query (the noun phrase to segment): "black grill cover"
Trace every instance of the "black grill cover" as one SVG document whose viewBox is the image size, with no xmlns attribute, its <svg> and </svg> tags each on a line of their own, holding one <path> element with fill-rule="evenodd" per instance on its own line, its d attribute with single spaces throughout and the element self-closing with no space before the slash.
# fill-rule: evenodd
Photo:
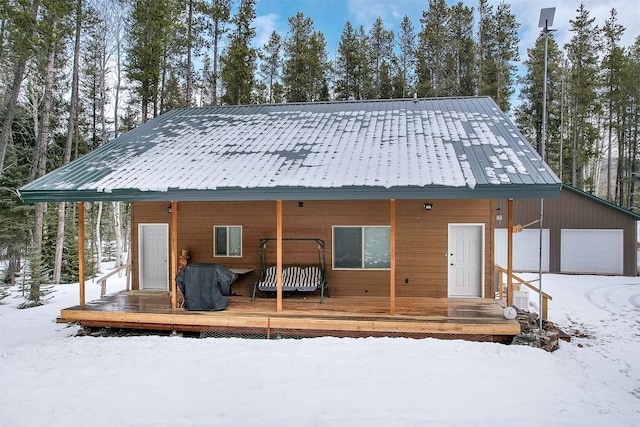
<svg viewBox="0 0 640 427">
<path fill-rule="evenodd" d="M 237 279 L 237 275 L 227 268 L 222 264 L 202 264 L 194 263 L 186 266 L 176 277 L 176 283 L 182 292 L 185 300 L 184 307 L 187 310 L 222 310 L 227 307 L 231 290 L 231 284 Z"/>
</svg>

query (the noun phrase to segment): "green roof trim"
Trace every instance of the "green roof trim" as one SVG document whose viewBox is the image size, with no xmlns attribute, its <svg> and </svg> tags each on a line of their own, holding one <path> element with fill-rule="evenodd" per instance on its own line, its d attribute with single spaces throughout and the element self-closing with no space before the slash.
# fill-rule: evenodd
<svg viewBox="0 0 640 427">
<path fill-rule="evenodd" d="M 585 191 L 579 189 L 568 184 L 563 183 L 562 188 L 572 191 L 575 193 L 585 197 L 603 205 L 607 206 L 621 213 L 632 217 L 636 219 L 636 220 L 640 220 L 640 215 L 630 210 L 624 208 L 616 204 L 600 198 L 592 194 Z"/>
</svg>

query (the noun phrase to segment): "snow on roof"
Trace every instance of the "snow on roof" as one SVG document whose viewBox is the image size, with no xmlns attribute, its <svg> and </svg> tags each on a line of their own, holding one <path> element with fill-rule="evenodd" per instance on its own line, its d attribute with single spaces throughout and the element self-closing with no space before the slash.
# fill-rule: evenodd
<svg viewBox="0 0 640 427">
<path fill-rule="evenodd" d="M 502 187 L 536 192 L 559 191 L 559 181 L 522 136 L 511 121 L 489 97 L 389 100 L 208 107 L 174 110 L 146 123 L 79 159 L 21 188 L 20 193 L 25 201 L 94 200 L 147 200 L 297 198 L 305 194 L 325 198 L 353 197 L 355 188 L 359 198 L 394 197 L 395 190 L 414 189 L 397 197 L 415 197 L 415 190 L 439 189 L 439 197 L 467 197 L 477 186 Z M 340 197 L 336 191 L 352 189 Z M 465 196 L 453 189 L 464 189 Z"/>
</svg>

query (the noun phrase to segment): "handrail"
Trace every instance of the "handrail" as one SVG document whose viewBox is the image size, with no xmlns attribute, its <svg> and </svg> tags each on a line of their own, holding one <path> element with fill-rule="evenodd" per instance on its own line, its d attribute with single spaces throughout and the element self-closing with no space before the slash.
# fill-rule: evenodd
<svg viewBox="0 0 640 427">
<path fill-rule="evenodd" d="M 130 286 L 130 282 L 131 260 L 115 269 L 106 275 L 97 280 L 101 287 L 101 297 L 106 296 L 106 283 L 107 279 L 118 273 L 124 269 L 126 269 L 127 278 L 126 285 L 126 290 L 129 290 Z"/>
<path fill-rule="evenodd" d="M 536 292 L 541 293 L 543 298 L 542 303 L 541 313 L 543 321 L 548 319 L 548 301 L 553 299 L 552 297 L 543 291 L 542 292 L 537 288 L 530 284 L 540 279 L 536 279 L 528 281 L 512 273 L 512 279 L 515 279 L 519 284 L 523 285 Z M 499 298 L 503 300 L 503 289 L 502 274 L 500 274 L 498 283 L 499 289 Z M 508 275 L 508 270 L 496 264 L 495 268 L 498 272 L 503 273 Z"/>
</svg>

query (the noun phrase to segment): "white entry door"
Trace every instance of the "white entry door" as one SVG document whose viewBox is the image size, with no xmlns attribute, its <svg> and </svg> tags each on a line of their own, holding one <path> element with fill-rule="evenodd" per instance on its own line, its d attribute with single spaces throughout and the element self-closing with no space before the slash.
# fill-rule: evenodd
<svg viewBox="0 0 640 427">
<path fill-rule="evenodd" d="M 139 267 L 140 289 L 153 290 L 168 290 L 169 279 L 168 266 L 168 224 L 139 224 L 138 232 L 139 246 Z"/>
<path fill-rule="evenodd" d="M 448 253 L 448 293 L 450 297 L 482 297 L 484 276 L 483 271 L 484 258 L 483 254 L 484 242 L 484 224 L 449 224 Z"/>
</svg>

